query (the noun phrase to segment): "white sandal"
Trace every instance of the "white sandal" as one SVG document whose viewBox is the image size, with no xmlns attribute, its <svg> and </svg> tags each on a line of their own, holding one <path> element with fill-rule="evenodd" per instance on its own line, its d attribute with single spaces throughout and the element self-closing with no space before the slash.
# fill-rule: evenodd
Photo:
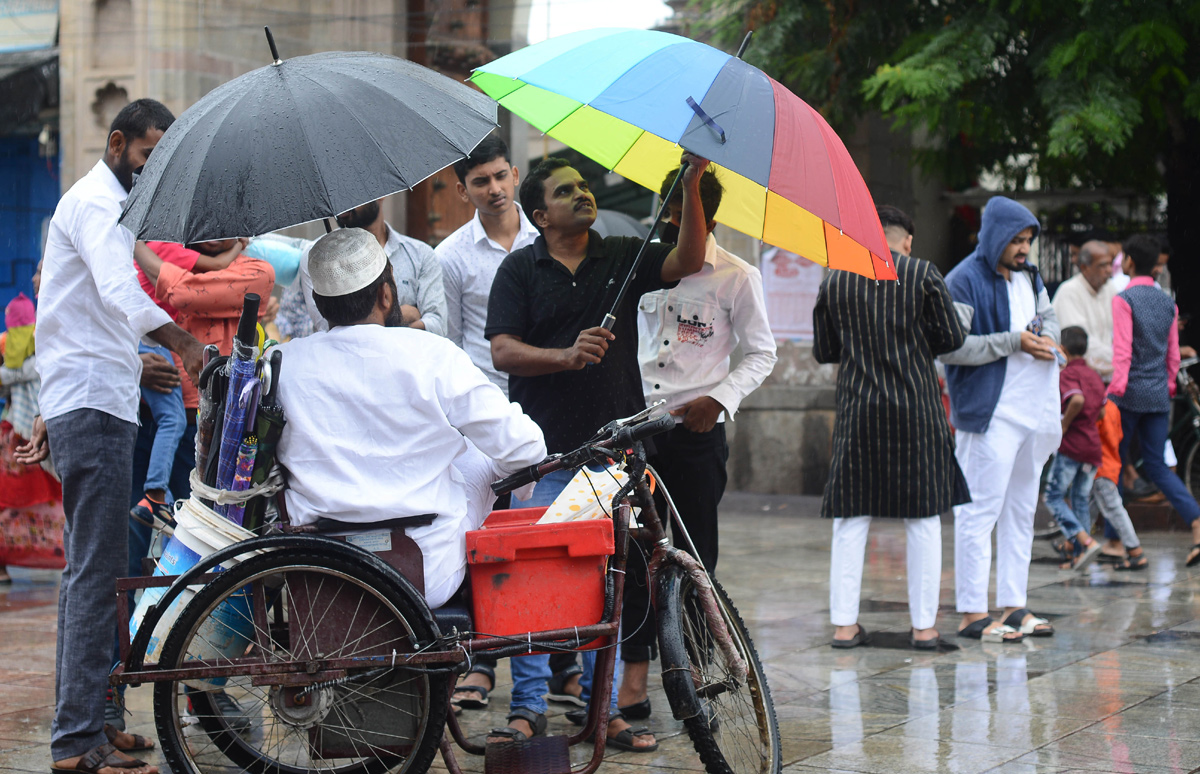
<svg viewBox="0 0 1200 774">
<path fill-rule="evenodd" d="M 983 631 L 980 638 L 983 642 L 1002 643 L 1019 642 L 1024 639 L 1025 632 L 1021 632 L 1006 624 L 1002 623 L 992 629 Z M 1012 634 L 1021 634 L 1021 637 L 1005 637 Z"/>
<path fill-rule="evenodd" d="M 1016 630 L 1027 636 L 1045 637 L 1054 635 L 1054 629 L 1048 620 L 1038 617 L 1025 607 L 1015 611 L 1005 618 L 1005 624 L 1011 627 L 1014 623 L 1019 625 Z M 1038 629 L 1039 626 L 1045 626 L 1045 629 Z"/>
</svg>

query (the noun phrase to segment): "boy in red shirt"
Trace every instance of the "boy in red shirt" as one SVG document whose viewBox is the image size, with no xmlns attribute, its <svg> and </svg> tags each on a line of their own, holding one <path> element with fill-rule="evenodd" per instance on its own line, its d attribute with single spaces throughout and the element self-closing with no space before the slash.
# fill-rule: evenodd
<svg viewBox="0 0 1200 774">
<path fill-rule="evenodd" d="M 1059 450 L 1053 461 L 1045 492 L 1046 505 L 1054 514 L 1064 534 L 1069 559 L 1061 568 L 1081 570 L 1101 551 L 1101 544 L 1090 536 L 1083 526 L 1085 517 L 1090 519 L 1089 502 L 1095 474 L 1102 461 L 1101 444 L 1096 424 L 1105 409 L 1105 387 L 1099 376 L 1084 360 L 1089 340 L 1086 333 L 1080 326 L 1071 326 L 1063 329 L 1060 335 L 1062 347 L 1067 357 L 1067 364 L 1060 374 L 1060 394 L 1063 409 L 1062 424 L 1062 439 Z"/>
</svg>

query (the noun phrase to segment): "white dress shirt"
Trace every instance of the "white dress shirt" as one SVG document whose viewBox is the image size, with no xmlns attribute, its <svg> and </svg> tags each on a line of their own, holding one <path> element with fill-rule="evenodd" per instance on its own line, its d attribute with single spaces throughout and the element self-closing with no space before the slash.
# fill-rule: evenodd
<svg viewBox="0 0 1200 774">
<path fill-rule="evenodd" d="M 1076 326 L 1083 328 L 1088 335 L 1087 362 L 1106 381 L 1110 380 L 1113 370 L 1113 322 L 1112 299 L 1119 292 L 1115 280 L 1109 280 L 1098 290 L 1094 290 L 1081 273 L 1077 274 L 1062 283 L 1057 290 L 1052 303 L 1061 328 Z"/>
<path fill-rule="evenodd" d="M 441 267 L 430 246 L 421 241 L 398 233 L 386 223 L 387 240 L 383 248 L 393 269 L 399 304 L 417 307 L 426 331 L 441 336 L 446 335 L 445 319 L 446 309 Z M 312 286 L 308 268 L 309 252 L 315 241 L 304 247 L 298 272 L 305 305 L 313 324 L 313 331 L 329 330 L 328 324 L 318 311 L 312 296 Z"/>
<path fill-rule="evenodd" d="M 736 413 L 743 399 L 766 380 L 777 359 L 775 341 L 767 318 L 761 274 L 758 269 L 718 246 L 712 234 L 708 234 L 704 264 L 699 273 L 683 278 L 674 289 L 649 292 L 640 299 L 638 320 L 639 360 L 647 404 L 664 399 L 670 411 L 704 395 L 719 402 L 730 416 Z M 739 342 L 743 347 L 744 359 L 731 371 L 729 357 Z"/>
<path fill-rule="evenodd" d="M 62 197 L 50 222 L 42 273 L 36 332 L 37 368 L 43 382 L 38 402 L 44 419 L 51 419 L 82 408 L 100 410 L 125 421 L 137 423 L 141 362 L 138 356 L 138 342 L 145 334 L 171 322 L 171 318 L 150 299 L 137 282 L 133 259 L 134 235 L 116 222 L 128 194 L 102 159 Z"/>
<path fill-rule="evenodd" d="M 484 336 L 490 290 L 498 268 L 510 251 L 487 236 L 477 211 L 474 217 L 440 243 L 434 251 L 442 266 L 447 312 L 447 337 L 465 350 L 474 364 L 508 395 L 508 375 L 494 368 L 489 341 Z M 535 226 L 528 220 L 519 206 L 514 204 L 520 217 L 520 227 L 510 250 L 516 251 L 534 242 L 539 234 Z"/>
<path fill-rule="evenodd" d="M 457 462 L 469 449 L 468 441 L 493 462 L 501 476 L 540 461 L 547 455 L 542 430 L 475 368 L 465 353 L 443 338 L 408 328 L 388 328 L 370 324 L 338 327 L 281 345 L 283 364 L 278 396 L 288 420 L 278 446 L 278 460 L 289 471 L 288 514 L 293 524 L 309 524 L 321 517 L 347 522 L 366 523 L 431 513 L 440 515 L 431 525 L 406 530 L 423 552 L 426 596 L 432 608 L 443 604 L 462 582 L 466 564 L 465 531 L 479 524 L 491 503 L 474 503 L 468 495 L 470 477 Z"/>
</svg>

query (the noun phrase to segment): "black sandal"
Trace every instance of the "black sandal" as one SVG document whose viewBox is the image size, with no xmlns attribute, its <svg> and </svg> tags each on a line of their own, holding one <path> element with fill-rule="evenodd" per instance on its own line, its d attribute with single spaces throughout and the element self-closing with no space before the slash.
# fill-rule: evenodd
<svg viewBox="0 0 1200 774">
<path fill-rule="evenodd" d="M 644 753 L 656 751 L 659 747 L 657 740 L 650 746 L 638 746 L 634 744 L 634 739 L 640 736 L 653 735 L 652 731 L 646 727 L 631 727 L 618 732 L 615 736 L 606 737 L 606 745 L 618 749 L 629 752 Z M 626 719 L 622 712 L 618 711 L 609 715 L 609 725 L 613 720 Z M 594 732 L 584 740 L 590 742 L 594 741 Z"/>
<path fill-rule="evenodd" d="M 548 725 L 546 716 L 526 708 L 515 708 L 506 716 L 506 720 L 510 722 L 517 718 L 527 721 L 533 730 L 532 736 L 540 736 L 544 734 Z M 498 728 L 494 728 L 489 732 L 487 744 L 507 744 L 512 742 L 529 740 L 531 736 L 509 726 Z M 502 737 L 494 742 L 490 740 L 494 737 Z"/>
<path fill-rule="evenodd" d="M 119 752 L 125 753 L 149 751 L 155 748 L 154 742 L 140 735 L 129 733 L 133 740 L 133 745 L 127 748 L 116 747 L 116 739 L 120 731 L 114 726 L 110 724 L 105 724 L 104 728 L 104 732 L 109 742 L 114 745 Z"/>
<path fill-rule="evenodd" d="M 1200 564 L 1200 544 L 1195 544 L 1191 547 L 1191 551 L 1196 551 L 1196 554 L 1186 561 L 1186 566 L 1191 567 Z"/>
<path fill-rule="evenodd" d="M 838 649 L 848 649 L 857 647 L 866 644 L 869 636 L 867 631 L 860 624 L 856 624 L 858 631 L 851 639 L 839 639 L 835 638 L 831 639 L 831 647 Z"/>
<path fill-rule="evenodd" d="M 105 743 L 83 754 L 74 768 L 65 768 L 51 765 L 51 774 L 94 774 L 103 768 L 126 769 L 133 769 L 151 766 L 147 762 L 132 758 L 126 758 L 118 757 L 117 753 L 121 752 L 111 743 Z"/>
<path fill-rule="evenodd" d="M 487 707 L 489 702 L 488 697 L 491 689 L 480 686 L 455 686 L 450 702 L 453 707 L 460 709 L 483 709 Z M 483 664 L 475 664 L 463 675 L 480 674 L 490 679 L 493 689 L 495 685 L 495 672 L 490 666 Z M 469 694 L 474 694 L 479 698 L 470 698 Z M 460 696 L 460 693 L 469 695 Z"/>
<path fill-rule="evenodd" d="M 1144 553 L 1135 556 L 1131 555 L 1114 565 L 1114 570 L 1119 571 L 1140 571 L 1146 569 L 1148 565 L 1148 561 Z"/>
<path fill-rule="evenodd" d="M 566 690 L 567 683 L 577 675 L 582 676 L 583 670 L 579 664 L 572 664 L 571 666 L 553 675 L 547 683 L 548 691 L 545 697 L 548 701 L 559 703 L 571 704 L 578 707 L 583 707 L 587 704 L 578 696 L 573 695 Z"/>
</svg>

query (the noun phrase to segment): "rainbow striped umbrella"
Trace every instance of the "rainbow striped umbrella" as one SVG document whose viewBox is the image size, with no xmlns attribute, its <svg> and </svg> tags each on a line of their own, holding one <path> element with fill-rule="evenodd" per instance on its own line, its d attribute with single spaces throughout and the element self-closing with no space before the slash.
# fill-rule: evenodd
<svg viewBox="0 0 1200 774">
<path fill-rule="evenodd" d="M 871 195 L 840 138 L 815 110 L 761 71 L 734 56 L 689 39 L 657 31 L 622 29 L 595 29 L 562 36 L 516 51 L 475 70 L 470 81 L 533 126 L 625 177 L 657 192 L 667 170 L 679 168 L 680 146 L 713 162 L 726 191 L 716 220 L 764 241 L 824 265 L 880 279 L 897 278 Z"/>
</svg>

